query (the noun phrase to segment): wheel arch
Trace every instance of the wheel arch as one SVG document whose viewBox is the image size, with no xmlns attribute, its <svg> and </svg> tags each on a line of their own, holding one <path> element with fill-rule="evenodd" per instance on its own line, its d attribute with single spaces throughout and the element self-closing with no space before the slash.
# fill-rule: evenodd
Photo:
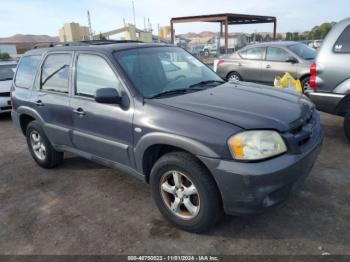
<svg viewBox="0 0 350 262">
<path fill-rule="evenodd" d="M 153 133 L 147 135 L 140 140 L 137 144 L 135 148 L 135 157 L 137 169 L 145 175 L 145 180 L 148 182 L 150 172 L 155 162 L 163 155 L 169 152 L 174 151 L 183 151 L 191 154 L 195 156 L 205 156 L 209 157 L 218 158 L 219 156 L 212 150 L 206 146 L 198 142 L 191 139 L 171 134 L 157 133 Z M 198 158 L 199 161 L 206 167 L 204 163 Z"/>
<path fill-rule="evenodd" d="M 28 107 L 19 107 L 17 110 L 17 112 L 19 120 L 20 127 L 22 131 L 23 134 L 25 135 L 28 124 L 33 121 L 38 121 L 43 124 L 43 120 L 38 113 L 34 110 Z"/>
</svg>

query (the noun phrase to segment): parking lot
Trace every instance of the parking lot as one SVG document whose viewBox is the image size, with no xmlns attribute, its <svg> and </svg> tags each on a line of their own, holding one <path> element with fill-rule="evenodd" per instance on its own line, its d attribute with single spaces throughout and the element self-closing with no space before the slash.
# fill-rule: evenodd
<svg viewBox="0 0 350 262">
<path fill-rule="evenodd" d="M 350 172 L 350 144 L 343 134 L 341 118 L 322 114 L 322 122 L 326 135 L 322 152 L 310 176 L 299 190 L 293 193 L 285 204 L 272 209 L 261 215 L 243 218 L 225 217 L 222 223 L 204 235 L 192 234 L 178 230 L 164 220 L 152 200 L 149 187 L 131 176 L 104 167 L 71 155 L 67 155 L 64 164 L 53 170 L 45 170 L 36 165 L 29 154 L 24 137 L 15 131 L 9 116 L 0 116 L 0 254 L 178 254 L 321 254 L 327 252 L 333 254 L 350 254 Z"/>
</svg>

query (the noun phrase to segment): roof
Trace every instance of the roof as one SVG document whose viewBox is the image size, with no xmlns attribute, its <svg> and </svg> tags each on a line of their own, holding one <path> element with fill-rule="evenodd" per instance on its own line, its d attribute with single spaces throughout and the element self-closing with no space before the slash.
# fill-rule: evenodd
<svg viewBox="0 0 350 262">
<path fill-rule="evenodd" d="M 186 22 L 222 22 L 226 20 L 227 19 L 229 25 L 234 24 L 243 24 L 266 23 L 272 23 L 276 21 L 276 17 L 270 16 L 252 15 L 242 14 L 226 13 L 223 13 L 219 14 L 201 15 L 197 16 L 177 17 L 171 19 L 171 22 L 179 23 Z"/>
<path fill-rule="evenodd" d="M 79 51 L 77 50 L 86 51 L 95 51 L 97 50 L 109 53 L 116 51 L 130 49 L 147 47 L 166 46 L 170 46 L 165 44 L 159 43 L 153 43 L 131 42 L 125 42 L 106 44 L 90 44 L 85 42 L 85 44 L 79 45 L 80 44 L 75 44 L 64 46 L 57 46 L 41 48 L 36 48 L 29 51 L 25 54 L 42 54 L 48 51 Z"/>
</svg>

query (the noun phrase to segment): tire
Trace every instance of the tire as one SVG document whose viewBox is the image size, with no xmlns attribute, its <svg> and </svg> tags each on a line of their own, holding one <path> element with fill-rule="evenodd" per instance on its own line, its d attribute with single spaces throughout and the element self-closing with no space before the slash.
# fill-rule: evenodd
<svg viewBox="0 0 350 262">
<path fill-rule="evenodd" d="M 307 77 L 306 77 L 301 80 L 301 84 L 303 92 L 304 93 L 306 93 L 308 91 L 312 91 L 312 89 L 309 84 L 310 78 L 308 75 Z"/>
<path fill-rule="evenodd" d="M 40 124 L 36 121 L 33 121 L 28 124 L 26 131 L 26 138 L 28 147 L 31 154 L 33 158 L 39 166 L 43 167 L 48 169 L 53 168 L 61 163 L 62 163 L 64 154 L 55 150 L 47 138 Z M 36 149 L 36 147 L 40 149 Z M 40 152 L 41 149 L 41 154 Z"/>
<path fill-rule="evenodd" d="M 242 81 L 242 78 L 239 73 L 235 72 L 230 72 L 232 73 L 229 73 L 227 77 L 227 81 Z"/>
<path fill-rule="evenodd" d="M 159 209 L 163 216 L 177 227 L 190 232 L 199 233 L 206 231 L 216 224 L 220 219 L 223 213 L 222 203 L 219 191 L 214 180 L 205 167 L 192 155 L 184 152 L 172 152 L 161 157 L 155 164 L 151 171 L 150 181 L 153 197 Z M 172 188 L 176 188 L 174 173 L 181 176 L 180 182 L 183 186 L 178 189 L 174 194 L 163 190 L 163 184 L 167 183 Z M 175 206 L 175 199 L 181 197 L 180 194 L 184 194 L 178 208 L 178 212 L 170 208 Z M 191 193 L 193 194 L 186 195 L 189 189 L 193 188 L 197 189 Z M 186 203 L 192 208 L 193 213 L 189 212 Z M 168 177 L 173 180 L 173 184 L 167 180 L 163 180 Z M 178 194 L 177 192 L 182 191 Z"/>
<path fill-rule="evenodd" d="M 348 112 L 345 117 L 344 120 L 344 130 L 345 134 L 349 141 L 350 139 L 350 112 Z"/>
</svg>

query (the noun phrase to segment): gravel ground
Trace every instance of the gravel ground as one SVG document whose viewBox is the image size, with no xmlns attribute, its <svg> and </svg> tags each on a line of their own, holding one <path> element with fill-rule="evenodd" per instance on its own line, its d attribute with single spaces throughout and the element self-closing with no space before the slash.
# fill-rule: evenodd
<svg viewBox="0 0 350 262">
<path fill-rule="evenodd" d="M 206 234 L 200 235 L 179 231 L 163 219 L 152 200 L 149 187 L 131 176 L 104 167 L 72 155 L 67 155 L 64 164 L 53 170 L 45 170 L 37 166 L 28 152 L 24 137 L 15 131 L 9 116 L 0 116 L 0 254 L 177 254 L 320 254 L 327 252 L 334 254 L 350 254 L 350 160 L 350 144 L 343 134 L 341 118 L 322 114 L 322 121 L 326 136 L 321 154 L 310 176 L 302 187 L 291 195 L 285 204 L 272 209 L 261 215 L 250 217 L 225 217 L 219 225 Z"/>
</svg>

